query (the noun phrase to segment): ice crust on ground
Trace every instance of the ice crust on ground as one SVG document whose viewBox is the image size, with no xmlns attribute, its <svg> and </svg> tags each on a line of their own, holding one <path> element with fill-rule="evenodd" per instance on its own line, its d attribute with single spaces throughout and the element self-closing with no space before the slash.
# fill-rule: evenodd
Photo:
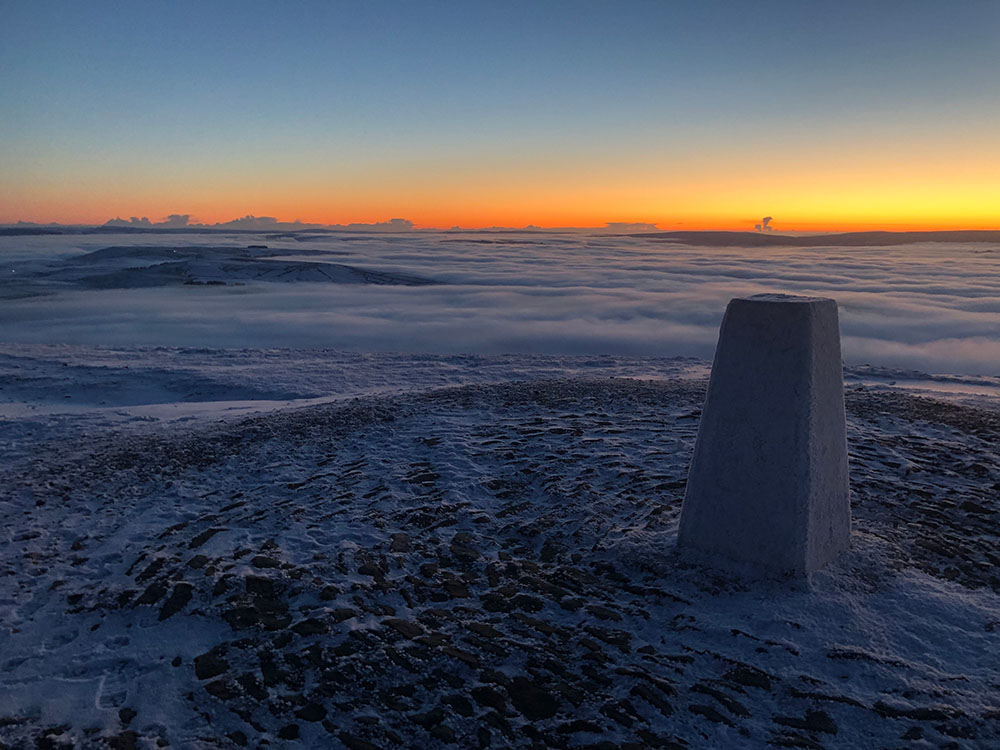
<svg viewBox="0 0 1000 750">
<path fill-rule="evenodd" d="M 662 359 L 355 355 L 313 352 L 5 347 L 0 378 L 6 408 L 0 506 L 5 519 L 0 579 L 0 741 L 10 746 L 155 746 L 158 739 L 180 748 L 256 746 L 431 747 L 932 747 L 989 748 L 1000 743 L 999 415 L 987 400 L 978 407 L 913 396 L 896 388 L 849 385 L 847 399 L 854 533 L 851 551 L 803 585 L 752 584 L 682 563 L 672 550 L 704 389 L 704 363 Z M 122 383 L 69 408 L 63 390 L 80 395 L 110 373 Z M 217 400 L 228 384 L 257 414 Z M 185 421 L 170 417 L 173 407 L 203 407 Z"/>
</svg>

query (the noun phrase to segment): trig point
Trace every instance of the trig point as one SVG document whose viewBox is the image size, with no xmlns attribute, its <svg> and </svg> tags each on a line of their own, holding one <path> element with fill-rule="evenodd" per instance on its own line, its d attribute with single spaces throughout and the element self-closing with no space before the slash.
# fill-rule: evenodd
<svg viewBox="0 0 1000 750">
<path fill-rule="evenodd" d="M 849 546 L 850 513 L 843 378 L 837 305 L 833 299 L 768 294 L 730 300 L 723 320 L 683 504 L 678 545 L 750 565 L 770 575 L 807 574 L 822 567 Z"/>
</svg>

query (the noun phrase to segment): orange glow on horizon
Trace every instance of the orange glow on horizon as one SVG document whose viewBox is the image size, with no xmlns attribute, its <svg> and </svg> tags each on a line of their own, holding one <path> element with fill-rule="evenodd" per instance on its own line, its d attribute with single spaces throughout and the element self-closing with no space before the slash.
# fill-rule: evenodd
<svg viewBox="0 0 1000 750">
<path fill-rule="evenodd" d="M 605 229 L 608 224 L 655 224 L 658 231 L 752 231 L 762 217 L 743 211 L 741 216 L 712 214 L 691 216 L 617 215 L 611 212 L 555 211 L 519 212 L 506 215 L 468 214 L 451 214 L 441 211 L 415 213 L 402 211 L 377 211 L 339 215 L 300 211 L 285 214 L 266 210 L 236 210 L 230 211 L 192 213 L 190 223 L 209 225 L 226 223 L 245 216 L 274 217 L 280 222 L 299 222 L 309 225 L 375 224 L 399 217 L 412 221 L 416 230 L 447 230 L 456 227 L 468 230 L 496 227 L 519 229 L 530 226 L 539 229 Z M 835 233 L 859 231 L 909 231 L 1000 230 L 999 215 L 917 216 L 812 217 L 785 214 L 780 211 L 762 211 L 757 214 L 775 216 L 771 224 L 774 233 Z M 165 220 L 169 214 L 164 211 L 135 210 L 131 211 L 48 211 L 41 205 L 42 211 L 0 217 L 0 224 L 15 224 L 22 221 L 43 225 L 48 224 L 98 226 L 113 218 L 148 217 L 153 223 Z"/>
<path fill-rule="evenodd" d="M 375 223 L 397 217 L 410 220 L 419 228 L 544 227 L 604 227 L 607 222 L 654 223 L 664 230 L 750 230 L 765 215 L 773 216 L 774 231 L 810 232 L 884 229 L 903 230 L 1000 229 L 1000 156 L 977 154 L 947 154 L 933 163 L 914 164 L 899 158 L 856 158 L 839 164 L 835 155 L 819 158 L 796 154 L 771 162 L 763 172 L 752 160 L 723 155 L 709 162 L 673 161 L 579 162 L 531 164 L 497 159 L 432 165 L 422 162 L 356 166 L 331 176 L 322 170 L 286 167 L 208 175 L 194 167 L 139 173 L 127 171 L 90 178 L 79 172 L 37 171 L 14 185 L 0 180 L 0 223 L 28 222 L 96 225 L 115 217 L 148 216 L 154 223 L 173 213 L 189 213 L 195 223 L 215 224 L 250 215 L 319 224 Z"/>
</svg>

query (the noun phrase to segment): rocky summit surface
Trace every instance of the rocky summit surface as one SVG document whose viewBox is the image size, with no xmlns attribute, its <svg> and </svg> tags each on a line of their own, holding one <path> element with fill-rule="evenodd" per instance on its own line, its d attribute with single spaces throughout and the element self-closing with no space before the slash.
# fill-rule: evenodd
<svg viewBox="0 0 1000 750">
<path fill-rule="evenodd" d="M 889 392 L 851 389 L 847 396 L 854 532 L 852 550 L 808 582 L 748 582 L 677 558 L 673 542 L 706 383 L 617 379 L 557 379 L 439 389 L 282 411 L 207 427 L 107 434 L 49 442 L 2 469 L 4 537 L 0 571 L 0 746 L 12 748 L 280 747 L 383 748 L 582 748 L 597 749 L 765 747 L 823 748 L 1000 747 L 1000 422 L 997 413 Z"/>
</svg>

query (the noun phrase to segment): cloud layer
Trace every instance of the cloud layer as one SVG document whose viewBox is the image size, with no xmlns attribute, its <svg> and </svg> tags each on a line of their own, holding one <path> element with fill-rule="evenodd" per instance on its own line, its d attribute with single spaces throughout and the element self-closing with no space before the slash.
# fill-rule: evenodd
<svg viewBox="0 0 1000 750">
<path fill-rule="evenodd" d="M 711 358 L 725 305 L 731 297 L 766 292 L 803 293 L 835 297 L 840 304 L 845 361 L 949 373 L 1000 375 L 1000 245 L 924 243 L 891 247 L 815 248 L 693 248 L 650 238 L 567 235 L 418 234 L 397 237 L 336 237 L 308 242 L 309 261 L 323 259 L 314 252 L 328 249 L 330 262 L 437 279 L 443 285 L 418 288 L 325 286 L 316 284 L 252 284 L 228 287 L 138 290 L 70 291 L 43 298 L 6 301 L 0 309 L 0 338 L 7 341 L 236 347 L 323 347 L 367 351 L 676 355 Z M 122 243 L 122 237 L 32 238 L 36 251 L 66 258 L 72 244 L 81 251 Z M 139 244 L 218 244 L 221 239 L 194 236 L 137 238 Z M 2 238 L 0 262 L 25 255 L 23 238 Z M 293 239 L 270 240 L 270 248 L 284 247 L 291 259 L 307 247 Z M 226 241 L 247 243 L 246 236 Z"/>
</svg>

